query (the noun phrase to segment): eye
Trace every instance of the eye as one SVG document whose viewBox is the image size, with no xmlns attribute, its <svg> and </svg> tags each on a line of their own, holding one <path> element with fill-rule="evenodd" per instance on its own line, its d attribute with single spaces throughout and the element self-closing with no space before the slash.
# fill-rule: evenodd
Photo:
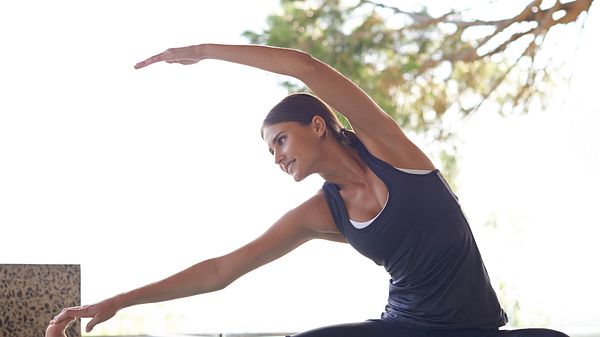
<svg viewBox="0 0 600 337">
<path fill-rule="evenodd" d="M 287 136 L 280 136 L 277 140 L 277 142 L 276 140 L 277 145 L 281 146 L 286 143 L 285 142 L 287 138 Z"/>
</svg>

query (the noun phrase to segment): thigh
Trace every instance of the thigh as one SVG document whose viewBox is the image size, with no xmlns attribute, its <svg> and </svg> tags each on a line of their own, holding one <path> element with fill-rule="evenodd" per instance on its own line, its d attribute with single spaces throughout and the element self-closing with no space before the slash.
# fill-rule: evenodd
<svg viewBox="0 0 600 337">
<path fill-rule="evenodd" d="M 562 332 L 549 329 L 539 328 L 520 329 L 510 330 L 484 329 L 451 329 L 447 330 L 417 329 L 406 328 L 383 320 L 370 320 L 363 322 L 334 325 L 315 329 L 308 331 L 299 333 L 287 337 L 570 337 Z"/>
<path fill-rule="evenodd" d="M 323 327 L 292 335 L 287 337 L 395 337 L 397 336 L 390 328 L 389 324 L 381 320 L 369 320 L 364 322 L 341 324 Z"/>
<path fill-rule="evenodd" d="M 567 335 L 561 332 L 555 330 L 540 328 L 530 328 L 526 329 L 504 330 L 500 330 L 497 337 L 568 337 Z"/>
</svg>

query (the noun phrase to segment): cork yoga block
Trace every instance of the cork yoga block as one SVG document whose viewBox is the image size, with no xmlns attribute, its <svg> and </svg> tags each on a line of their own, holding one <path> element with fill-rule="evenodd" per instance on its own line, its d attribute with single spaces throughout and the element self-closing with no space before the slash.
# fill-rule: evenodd
<svg viewBox="0 0 600 337">
<path fill-rule="evenodd" d="M 54 265 L 12 264 L 0 264 L 0 337 L 43 337 L 49 321 L 65 307 L 80 305 L 80 265 Z M 79 320 L 71 325 L 67 331 L 68 337 L 80 337 L 80 324 Z"/>
</svg>

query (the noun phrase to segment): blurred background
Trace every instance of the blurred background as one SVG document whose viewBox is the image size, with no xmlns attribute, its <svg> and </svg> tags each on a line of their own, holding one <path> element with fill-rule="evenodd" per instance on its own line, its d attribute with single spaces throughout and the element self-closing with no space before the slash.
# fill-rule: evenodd
<svg viewBox="0 0 600 337">
<path fill-rule="evenodd" d="M 202 260 L 227 253 L 261 234 L 279 217 L 317 191 L 324 182 L 317 176 L 296 184 L 275 166 L 258 132 L 266 112 L 290 91 L 304 90 L 298 81 L 243 66 L 210 60 L 191 66 L 160 64 L 136 71 L 132 65 L 168 48 L 200 43 L 258 43 L 302 49 L 325 61 L 356 82 L 393 116 L 450 180 L 473 229 L 489 273 L 513 327 L 546 326 L 575 335 L 600 334 L 600 291 L 597 203 L 600 186 L 598 74 L 600 20 L 597 5 L 591 1 L 354 1 L 333 0 L 295 1 L 52 1 L 26 0 L 0 3 L 0 95 L 0 223 L 3 239 L 0 248 L 0 263 L 34 263 L 81 264 L 82 303 L 91 303 L 169 275 Z M 90 335 L 178 334 L 300 331 L 324 325 L 378 318 L 387 300 L 387 273 L 347 245 L 311 241 L 285 257 L 243 277 L 221 292 L 168 302 L 128 308 L 109 321 L 97 326 Z"/>
</svg>

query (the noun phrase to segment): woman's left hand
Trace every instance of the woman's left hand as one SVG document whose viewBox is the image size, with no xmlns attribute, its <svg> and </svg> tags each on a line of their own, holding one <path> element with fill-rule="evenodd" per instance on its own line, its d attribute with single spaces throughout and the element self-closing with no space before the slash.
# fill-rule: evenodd
<svg viewBox="0 0 600 337">
<path fill-rule="evenodd" d="M 50 323 L 47 328 L 45 333 L 45 337 L 66 337 L 65 331 L 66 329 L 70 324 L 76 320 L 76 318 L 74 318 L 70 320 L 62 320 L 61 322 L 55 323 Z"/>
<path fill-rule="evenodd" d="M 188 65 L 196 63 L 202 60 L 200 49 L 201 49 L 201 45 L 196 45 L 192 46 L 177 48 L 170 48 L 163 52 L 153 56 L 145 60 L 138 63 L 134 67 L 135 69 L 139 69 L 158 62 L 164 61 L 168 63 L 177 63 L 185 65 Z"/>
</svg>

